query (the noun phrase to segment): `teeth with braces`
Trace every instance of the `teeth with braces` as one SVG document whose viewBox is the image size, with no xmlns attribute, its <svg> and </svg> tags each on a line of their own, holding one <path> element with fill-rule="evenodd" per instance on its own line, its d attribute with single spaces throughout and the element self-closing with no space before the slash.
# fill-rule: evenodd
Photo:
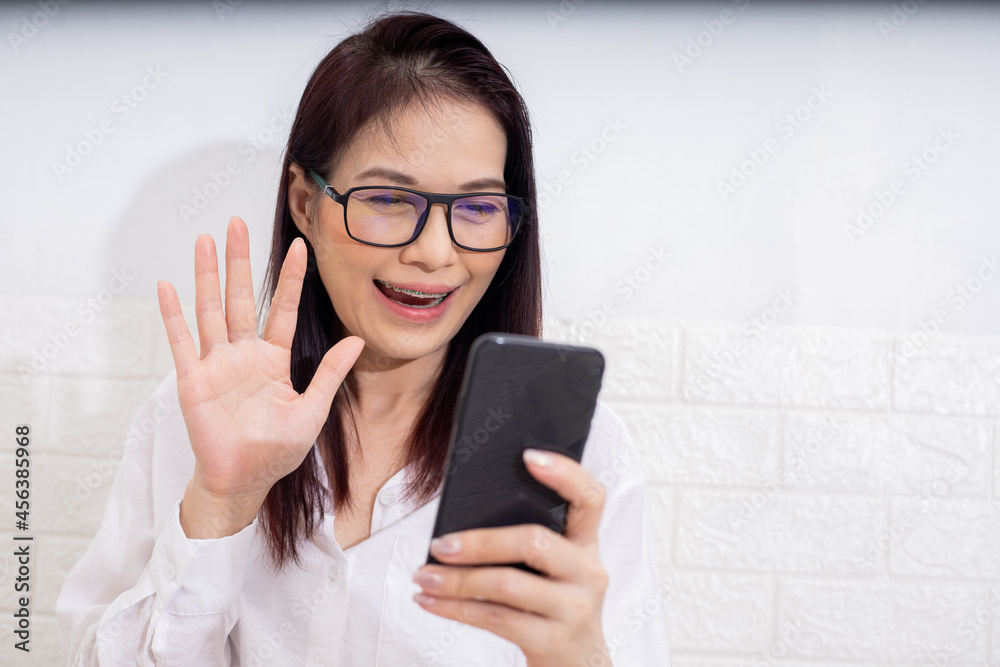
<svg viewBox="0 0 1000 667">
<path fill-rule="evenodd" d="M 420 291 L 404 289 L 396 287 L 385 281 L 379 279 L 375 279 L 380 283 L 392 289 L 397 292 L 406 294 L 422 298 L 428 298 L 439 299 L 447 296 L 451 292 L 440 293 L 436 294 L 420 292 Z"/>
</svg>

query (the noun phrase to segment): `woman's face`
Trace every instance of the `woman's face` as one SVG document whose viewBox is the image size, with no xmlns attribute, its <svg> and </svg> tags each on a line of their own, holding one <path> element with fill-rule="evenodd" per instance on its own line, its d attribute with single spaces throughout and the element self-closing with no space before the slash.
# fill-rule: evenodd
<svg viewBox="0 0 1000 667">
<path fill-rule="evenodd" d="M 315 193 L 311 178 L 295 165 L 288 196 L 294 220 L 314 248 L 319 274 L 347 334 L 357 335 L 367 343 L 362 357 L 384 363 L 388 360 L 410 360 L 443 353 L 490 284 L 506 251 L 471 252 L 454 246 L 448 233 L 445 205 L 432 205 L 426 225 L 417 239 L 404 247 L 384 248 L 365 245 L 348 237 L 345 227 L 343 206 L 322 194 L 309 220 L 307 198 Z M 340 194 L 356 186 L 395 185 L 433 193 L 506 192 L 503 179 L 506 152 L 506 135 L 491 113 L 480 106 L 445 98 L 427 108 L 415 103 L 395 115 L 392 140 L 378 129 L 364 131 L 351 143 L 328 181 Z M 413 298 L 412 292 L 449 295 L 442 300 Z M 402 293 L 392 287 L 411 291 Z"/>
</svg>

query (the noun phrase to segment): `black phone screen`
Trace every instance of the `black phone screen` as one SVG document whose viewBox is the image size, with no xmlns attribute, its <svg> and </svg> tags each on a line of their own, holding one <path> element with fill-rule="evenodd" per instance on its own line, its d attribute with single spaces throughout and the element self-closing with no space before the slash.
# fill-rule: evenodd
<svg viewBox="0 0 1000 667">
<path fill-rule="evenodd" d="M 593 417 L 604 368 L 604 358 L 596 349 L 545 342 L 531 337 L 492 333 L 478 337 L 471 348 L 455 418 L 441 498 L 433 537 L 473 528 L 539 523 L 560 533 L 564 532 L 567 503 L 556 493 L 533 478 L 521 460 L 524 448 L 546 449 L 580 461 Z M 438 562 L 429 556 L 428 563 Z"/>
</svg>

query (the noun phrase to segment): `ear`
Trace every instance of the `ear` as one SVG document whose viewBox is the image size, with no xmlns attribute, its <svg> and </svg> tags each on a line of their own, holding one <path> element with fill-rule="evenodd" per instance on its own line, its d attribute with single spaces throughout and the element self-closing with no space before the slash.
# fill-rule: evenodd
<svg viewBox="0 0 1000 667">
<path fill-rule="evenodd" d="M 306 174 L 303 168 L 299 165 L 292 163 L 289 168 L 289 179 L 287 196 L 290 213 L 295 225 L 304 236 L 312 242 L 312 227 L 309 209 L 309 205 L 315 195 L 315 189 L 309 186 L 313 181 Z"/>
</svg>

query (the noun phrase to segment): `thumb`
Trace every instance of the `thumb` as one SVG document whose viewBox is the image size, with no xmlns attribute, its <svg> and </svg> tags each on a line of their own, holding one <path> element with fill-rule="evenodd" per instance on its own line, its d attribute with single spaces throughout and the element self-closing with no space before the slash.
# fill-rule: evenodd
<svg viewBox="0 0 1000 667">
<path fill-rule="evenodd" d="M 313 378 L 302 397 L 309 411 L 322 416 L 323 422 L 331 407 L 333 399 L 339 387 L 364 348 L 365 343 L 360 337 L 350 336 L 345 338 L 328 350 L 316 371 Z"/>
</svg>

